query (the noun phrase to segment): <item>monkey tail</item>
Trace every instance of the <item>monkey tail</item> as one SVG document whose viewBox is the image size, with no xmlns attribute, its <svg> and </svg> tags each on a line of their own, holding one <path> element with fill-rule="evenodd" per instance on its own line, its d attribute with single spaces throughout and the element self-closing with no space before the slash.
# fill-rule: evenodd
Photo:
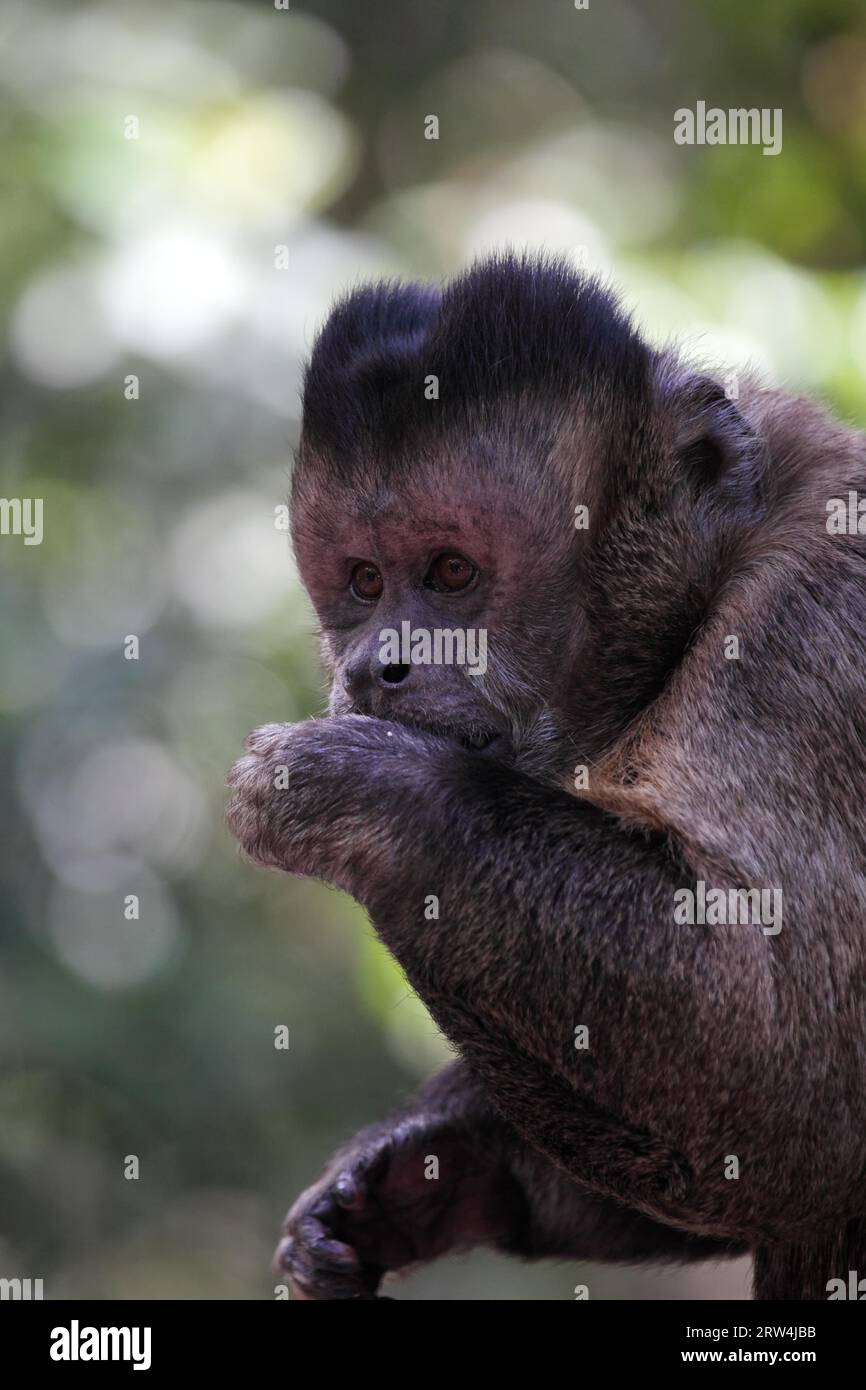
<svg viewBox="0 0 866 1390">
<path fill-rule="evenodd" d="M 831 1231 L 803 1243 L 775 1244 L 756 1248 L 754 1263 L 754 1296 L 755 1300 L 804 1301 L 827 1301 L 833 1299 L 866 1298 L 866 1218 L 856 1218 Z"/>
</svg>

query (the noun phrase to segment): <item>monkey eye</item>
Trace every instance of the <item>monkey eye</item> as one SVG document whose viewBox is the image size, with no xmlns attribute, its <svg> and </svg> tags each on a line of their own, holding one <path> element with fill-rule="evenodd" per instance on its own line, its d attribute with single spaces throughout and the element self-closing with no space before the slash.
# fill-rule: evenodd
<svg viewBox="0 0 866 1390">
<path fill-rule="evenodd" d="M 458 592 L 466 589 L 478 573 L 475 567 L 461 555 L 453 553 L 439 555 L 432 565 L 425 580 L 425 585 L 441 592 Z"/>
<path fill-rule="evenodd" d="M 376 566 L 368 562 L 357 563 L 351 573 L 350 587 L 355 596 L 366 601 L 373 601 L 381 595 L 383 588 L 382 575 Z"/>
</svg>

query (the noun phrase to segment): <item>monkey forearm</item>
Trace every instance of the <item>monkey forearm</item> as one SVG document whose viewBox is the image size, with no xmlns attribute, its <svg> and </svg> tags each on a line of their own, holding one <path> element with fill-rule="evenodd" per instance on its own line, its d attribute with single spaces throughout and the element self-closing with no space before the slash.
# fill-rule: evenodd
<svg viewBox="0 0 866 1390">
<path fill-rule="evenodd" d="M 601 1190 L 642 1203 L 647 1214 L 675 1219 L 690 1209 L 695 1186 L 717 1188 L 720 1202 L 712 1217 L 720 1236 L 746 1229 L 747 1220 L 728 1225 L 724 1207 L 748 1190 L 723 1181 L 723 1155 L 752 1155 L 768 1096 L 778 1098 L 766 938 L 741 928 L 720 939 L 673 922 L 674 890 L 688 880 L 660 844 L 623 831 L 589 805 L 551 793 L 501 767 L 459 753 L 441 792 L 404 807 L 391 828 L 393 853 L 385 872 L 355 886 L 380 933 L 446 1032 L 473 1064 L 510 1122 L 551 1157 Z M 723 1045 L 717 1035 L 720 1014 L 727 1026 Z"/>
<path fill-rule="evenodd" d="M 627 832 L 591 805 L 540 786 L 502 765 L 456 750 L 425 790 L 391 784 L 389 826 L 375 837 L 389 846 L 386 859 L 361 857 L 350 869 L 351 890 L 368 909 L 380 934 L 423 993 L 501 1026 L 516 1045 L 573 1084 L 589 1085 L 599 1101 L 621 1102 L 627 1075 L 636 1073 L 629 1047 L 665 1049 L 675 1058 L 689 1048 L 691 1078 L 709 1080 L 718 1067 L 722 1081 L 730 1082 L 732 1062 L 748 1068 L 766 1067 L 773 1039 L 773 1005 L 767 940 L 758 929 L 740 928 L 716 934 L 674 922 L 674 892 L 690 879 L 660 841 Z M 703 1044 L 703 1029 L 722 1012 L 727 1020 L 727 1046 L 712 1053 Z M 672 1082 L 679 1089 L 690 1080 L 679 1074 Z M 587 1028 L 586 1048 L 574 1030 Z M 365 824 L 357 843 L 362 847 L 370 828 Z M 618 1058 L 627 1064 L 616 1078 Z"/>
<path fill-rule="evenodd" d="M 529 1147 L 498 1114 L 464 1062 L 458 1061 L 440 1071 L 410 1103 L 388 1118 L 364 1129 L 335 1153 L 319 1180 L 298 1198 L 286 1220 L 275 1263 L 301 1299 L 367 1298 L 376 1292 L 385 1274 L 456 1251 L 484 1245 L 529 1259 L 546 1256 L 625 1263 L 714 1258 L 734 1253 L 733 1249 L 662 1226 L 587 1191 Z"/>
</svg>

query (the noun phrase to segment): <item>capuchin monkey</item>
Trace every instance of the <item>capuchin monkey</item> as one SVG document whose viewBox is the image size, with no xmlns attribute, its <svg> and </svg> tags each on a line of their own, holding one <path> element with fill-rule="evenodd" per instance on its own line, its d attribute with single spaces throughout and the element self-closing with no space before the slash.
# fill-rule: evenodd
<svg viewBox="0 0 866 1390">
<path fill-rule="evenodd" d="M 812 404 L 741 380 L 739 390 L 644 342 L 606 287 L 559 262 L 501 256 L 476 265 L 443 290 L 385 282 L 356 290 L 335 307 L 317 340 L 306 376 L 302 435 L 292 487 L 293 538 L 301 574 L 319 619 L 331 690 L 329 717 L 257 730 L 231 776 L 230 829 L 257 864 L 334 884 L 357 899 L 459 1056 L 400 1112 L 351 1139 L 289 1211 L 276 1260 L 298 1298 L 374 1298 L 385 1274 L 481 1244 L 518 1256 L 621 1262 L 695 1261 L 751 1252 L 757 1298 L 826 1299 L 852 1269 L 866 1272 L 866 560 L 857 499 L 866 493 L 865 440 Z M 457 638 L 484 635 L 486 659 L 460 665 Z"/>
</svg>

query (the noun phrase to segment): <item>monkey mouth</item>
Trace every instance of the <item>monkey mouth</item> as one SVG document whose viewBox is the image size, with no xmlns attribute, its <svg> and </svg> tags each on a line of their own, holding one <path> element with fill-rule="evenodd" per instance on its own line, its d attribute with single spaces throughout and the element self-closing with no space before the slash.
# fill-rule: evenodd
<svg viewBox="0 0 866 1390">
<path fill-rule="evenodd" d="M 469 723 L 464 724 L 456 722 L 402 718 L 397 721 L 406 724 L 410 727 L 448 739 L 469 751 L 478 752 L 493 748 L 503 741 L 504 737 L 501 731 L 493 727 Z"/>
<path fill-rule="evenodd" d="M 440 731 L 469 752 L 478 753 L 488 753 L 506 758 L 514 757 L 514 749 L 510 736 L 500 729 L 474 727 L 469 729 L 463 728 L 454 728 Z"/>
</svg>

